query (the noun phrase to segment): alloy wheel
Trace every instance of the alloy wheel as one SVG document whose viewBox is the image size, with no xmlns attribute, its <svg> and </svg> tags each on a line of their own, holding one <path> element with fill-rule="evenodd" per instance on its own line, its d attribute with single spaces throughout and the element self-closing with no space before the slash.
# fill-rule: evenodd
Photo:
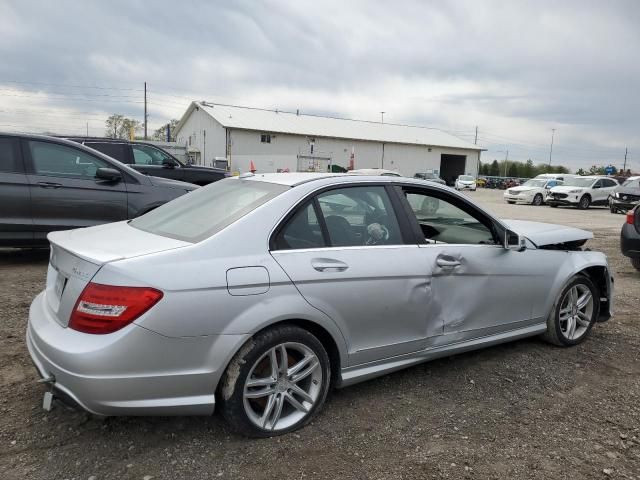
<svg viewBox="0 0 640 480">
<path fill-rule="evenodd" d="M 245 383 L 243 393 L 243 401 L 245 412 L 252 423 L 260 429 L 271 431 L 278 431 L 288 428 L 304 419 L 312 410 L 322 393 L 323 377 L 320 361 L 314 352 L 303 343 L 287 342 L 275 346 L 262 355 L 252 367 Z"/>
<path fill-rule="evenodd" d="M 538 206 L 542 205 L 543 201 L 543 199 L 542 195 L 538 193 L 539 194 L 536 194 L 533 200 L 533 205 Z"/>
<path fill-rule="evenodd" d="M 561 306 L 559 313 L 559 320 L 561 333 L 567 340 L 577 340 L 583 336 L 589 329 L 593 314 L 594 302 L 592 293 L 588 286 L 583 284 L 576 284 L 567 291 L 562 299 Z"/>
</svg>

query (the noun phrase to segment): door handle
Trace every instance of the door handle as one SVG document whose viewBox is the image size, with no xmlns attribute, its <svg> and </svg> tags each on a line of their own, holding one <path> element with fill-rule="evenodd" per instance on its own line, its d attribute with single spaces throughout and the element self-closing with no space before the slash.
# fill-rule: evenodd
<svg viewBox="0 0 640 480">
<path fill-rule="evenodd" d="M 60 188 L 62 185 L 63 184 L 51 182 L 37 182 L 37 185 L 43 188 Z"/>
<path fill-rule="evenodd" d="M 348 265 L 343 262 L 337 260 L 329 259 L 314 259 L 311 263 L 312 267 L 316 270 L 320 272 L 340 272 L 344 271 L 348 269 Z"/>
<path fill-rule="evenodd" d="M 438 266 L 445 268 L 452 268 L 460 266 L 462 264 L 458 260 L 452 259 L 441 258 L 437 258 L 436 262 Z"/>
</svg>

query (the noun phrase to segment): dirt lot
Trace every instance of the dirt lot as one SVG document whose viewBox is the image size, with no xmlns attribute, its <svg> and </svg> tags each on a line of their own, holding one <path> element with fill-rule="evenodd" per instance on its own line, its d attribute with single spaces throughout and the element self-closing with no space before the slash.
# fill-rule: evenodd
<svg viewBox="0 0 640 480">
<path fill-rule="evenodd" d="M 234 435 L 217 415 L 212 418 L 113 418 L 101 420 L 60 407 L 47 414 L 41 409 L 42 389 L 23 342 L 30 300 L 43 288 L 48 253 L 0 250 L 0 479 L 46 479 L 301 478 L 405 479 L 410 478 L 640 478 L 640 326 L 638 322 L 640 276 L 619 252 L 619 230 L 624 217 L 599 208 L 586 211 L 505 205 L 501 199 L 502 192 L 480 191 L 471 194 L 502 217 L 541 220 L 595 229 L 595 238 L 588 246 L 607 252 L 616 276 L 616 317 L 607 323 L 597 325 L 588 341 L 574 349 L 555 348 L 535 338 L 432 362 L 333 393 L 318 418 L 299 433 L 267 440 L 248 440 Z"/>
</svg>

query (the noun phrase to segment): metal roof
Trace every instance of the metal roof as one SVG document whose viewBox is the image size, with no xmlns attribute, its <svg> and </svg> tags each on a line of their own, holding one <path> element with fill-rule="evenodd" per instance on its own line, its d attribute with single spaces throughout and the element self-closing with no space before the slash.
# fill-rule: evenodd
<svg viewBox="0 0 640 480">
<path fill-rule="evenodd" d="M 435 128 L 355 120 L 262 109 L 201 102 L 192 102 L 176 128 L 176 133 L 180 130 L 186 119 L 197 106 L 226 128 L 261 131 L 267 133 L 282 133 L 300 135 L 393 143 L 443 147 L 473 150 L 485 150 L 480 147 L 441 130 Z"/>
</svg>

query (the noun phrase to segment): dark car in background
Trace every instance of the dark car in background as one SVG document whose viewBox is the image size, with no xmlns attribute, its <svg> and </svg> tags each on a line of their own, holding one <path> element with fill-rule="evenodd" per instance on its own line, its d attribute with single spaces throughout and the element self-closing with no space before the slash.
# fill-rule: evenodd
<svg viewBox="0 0 640 480">
<path fill-rule="evenodd" d="M 145 175 L 99 152 L 67 140 L 47 136 L 0 133 L 0 246 L 21 247 L 47 244 L 46 234 L 50 232 L 130 219 L 145 213 L 198 187 L 193 184 Z"/>
<path fill-rule="evenodd" d="M 148 143 L 118 139 L 79 137 L 68 137 L 68 139 L 99 151 L 119 161 L 144 174 L 183 181 L 203 186 L 228 177 L 229 173 L 225 170 L 216 168 L 186 165 L 158 146 Z"/>
<path fill-rule="evenodd" d="M 630 259 L 633 266 L 636 270 L 640 271 L 640 205 L 636 205 L 634 209 L 627 212 L 626 221 L 621 230 L 621 248 L 622 254 Z"/>
<path fill-rule="evenodd" d="M 633 208 L 640 203 L 640 176 L 625 178 L 623 182 L 620 186 L 615 188 L 609 198 L 609 205 L 611 213 L 624 213 Z"/>
<path fill-rule="evenodd" d="M 428 181 L 436 183 L 443 185 L 447 185 L 446 184 L 445 180 L 441 179 L 437 174 L 429 172 L 420 172 L 414 174 L 414 178 Z"/>
</svg>

